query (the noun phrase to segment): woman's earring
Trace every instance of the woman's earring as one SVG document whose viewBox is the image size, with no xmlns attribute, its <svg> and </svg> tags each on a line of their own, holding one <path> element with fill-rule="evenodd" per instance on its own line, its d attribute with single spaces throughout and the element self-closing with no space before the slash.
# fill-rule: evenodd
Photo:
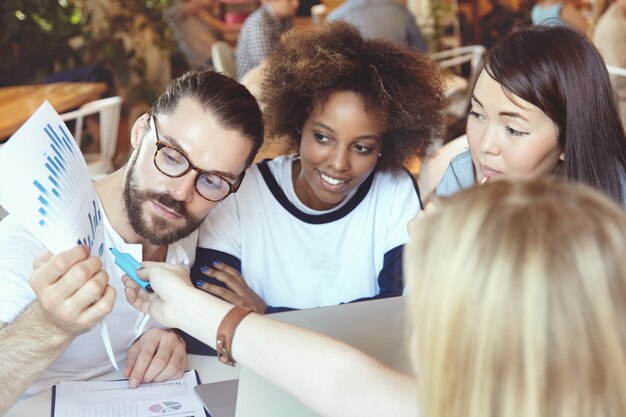
<svg viewBox="0 0 626 417">
<path fill-rule="evenodd" d="M 381 157 L 382 155 L 382 153 L 380 153 L 379 152 L 378 157 Z"/>
</svg>

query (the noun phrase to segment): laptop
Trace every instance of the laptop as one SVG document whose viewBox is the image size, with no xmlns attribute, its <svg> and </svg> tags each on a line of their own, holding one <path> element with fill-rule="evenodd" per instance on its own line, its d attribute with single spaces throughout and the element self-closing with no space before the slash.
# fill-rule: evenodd
<svg viewBox="0 0 626 417">
<path fill-rule="evenodd" d="M 405 347 L 405 334 L 404 321 L 405 297 L 396 297 L 334 306 L 272 314 L 271 318 L 297 325 L 338 339 L 358 348 L 386 365 L 398 370 L 411 373 L 410 363 Z M 194 388 L 212 417 L 319 417 L 314 412 L 287 393 L 270 382 L 246 368 L 242 367 L 239 379 L 200 385 Z M 311 378 L 316 378 L 315 369 L 311 369 Z"/>
</svg>

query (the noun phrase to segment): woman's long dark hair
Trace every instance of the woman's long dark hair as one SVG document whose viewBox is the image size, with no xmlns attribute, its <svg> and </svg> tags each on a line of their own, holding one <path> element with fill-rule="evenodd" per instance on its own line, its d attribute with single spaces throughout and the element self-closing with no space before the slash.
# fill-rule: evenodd
<svg viewBox="0 0 626 417">
<path fill-rule="evenodd" d="M 488 74 L 503 86 L 505 92 L 513 94 L 538 107 L 555 122 L 559 129 L 558 143 L 564 153 L 562 172 L 566 180 L 581 181 L 603 192 L 623 204 L 624 198 L 623 188 L 626 177 L 626 140 L 624 130 L 620 120 L 615 93 L 612 88 L 606 66 L 598 51 L 584 35 L 570 28 L 551 26 L 531 26 L 513 32 L 502 38 L 486 56 L 484 66 Z"/>
</svg>

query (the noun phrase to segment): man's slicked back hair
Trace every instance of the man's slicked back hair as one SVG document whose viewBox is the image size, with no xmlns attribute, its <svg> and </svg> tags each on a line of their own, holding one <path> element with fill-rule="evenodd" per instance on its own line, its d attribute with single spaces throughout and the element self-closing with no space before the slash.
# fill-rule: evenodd
<svg viewBox="0 0 626 417">
<path fill-rule="evenodd" d="M 191 71 L 174 80 L 157 101 L 152 106 L 150 112 L 155 115 L 164 114 L 172 114 L 182 98 L 194 98 L 205 110 L 210 112 L 224 129 L 237 131 L 250 138 L 253 142 L 253 148 L 246 165 L 252 164 L 257 152 L 263 143 L 264 131 L 262 115 L 261 111 L 256 100 L 247 89 L 236 81 L 224 75 L 211 71 Z"/>
</svg>

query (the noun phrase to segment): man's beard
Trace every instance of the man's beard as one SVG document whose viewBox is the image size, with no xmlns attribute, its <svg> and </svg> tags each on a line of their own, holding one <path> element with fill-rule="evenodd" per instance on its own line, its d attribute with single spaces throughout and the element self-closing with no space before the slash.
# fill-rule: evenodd
<svg viewBox="0 0 626 417">
<path fill-rule="evenodd" d="M 188 236 L 199 227 L 203 220 L 197 218 L 188 212 L 183 202 L 177 200 L 167 193 L 159 193 L 147 190 L 142 191 L 138 188 L 134 169 L 137 157 L 130 164 L 129 171 L 124 185 L 123 196 L 126 209 L 130 224 L 135 233 L 152 244 L 157 245 L 167 245 L 180 240 Z M 173 228 L 172 224 L 165 219 L 155 215 L 151 216 L 151 224 L 148 223 L 144 216 L 143 204 L 151 200 L 155 201 L 163 206 L 175 212 L 184 219 L 185 223 L 177 228 Z"/>
</svg>

